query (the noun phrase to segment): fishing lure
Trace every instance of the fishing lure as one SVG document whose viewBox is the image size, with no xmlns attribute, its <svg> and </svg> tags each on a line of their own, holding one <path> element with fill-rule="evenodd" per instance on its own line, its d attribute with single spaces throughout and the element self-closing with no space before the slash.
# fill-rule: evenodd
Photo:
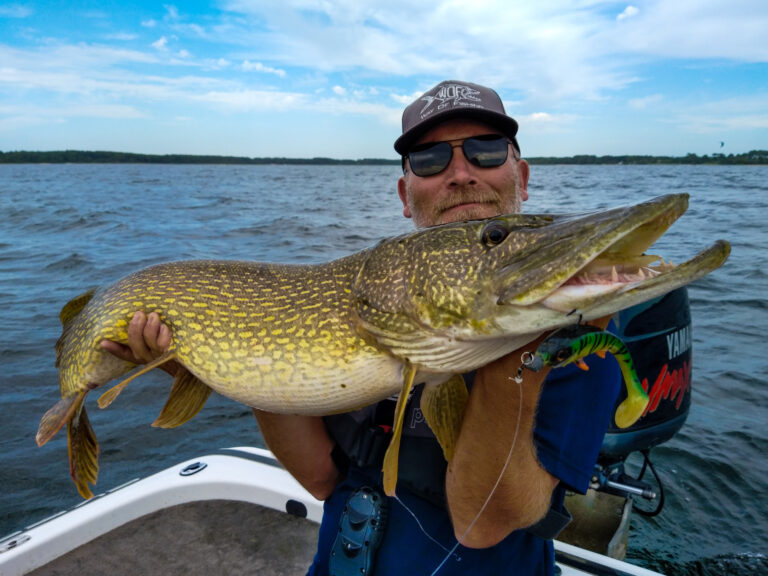
<svg viewBox="0 0 768 576">
<path fill-rule="evenodd" d="M 629 350 L 621 339 L 614 334 L 589 325 L 575 325 L 558 330 L 540 344 L 526 367 L 535 371 L 547 366 L 555 368 L 574 363 L 583 370 L 589 369 L 583 358 L 594 353 L 604 358 L 606 353 L 611 353 L 618 361 L 627 392 L 627 398 L 616 408 L 615 421 L 618 427 L 627 428 L 636 422 L 643 414 L 649 402 L 649 398 L 638 377 Z"/>
</svg>

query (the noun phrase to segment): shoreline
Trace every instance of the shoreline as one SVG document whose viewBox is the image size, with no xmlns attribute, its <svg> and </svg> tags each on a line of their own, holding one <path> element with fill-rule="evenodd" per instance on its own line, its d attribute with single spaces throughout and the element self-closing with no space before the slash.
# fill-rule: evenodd
<svg viewBox="0 0 768 576">
<path fill-rule="evenodd" d="M 62 151 L 22 151 L 0 152 L 0 164 L 184 164 L 264 165 L 335 165 L 376 166 L 400 165 L 401 159 L 382 159 L 374 158 L 352 159 L 337 159 L 321 157 L 307 158 L 221 156 L 214 155 L 160 154 L 147 154 L 105 151 L 94 151 L 64 150 Z M 731 165 L 768 165 L 768 150 L 754 150 L 746 153 L 701 155 L 689 154 L 682 156 L 621 155 L 580 155 L 564 157 L 525 157 L 529 164 L 534 165 Z"/>
</svg>

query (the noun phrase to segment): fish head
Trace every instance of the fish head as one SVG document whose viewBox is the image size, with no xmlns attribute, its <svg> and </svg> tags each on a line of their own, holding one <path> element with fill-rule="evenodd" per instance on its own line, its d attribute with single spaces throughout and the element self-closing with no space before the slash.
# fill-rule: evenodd
<svg viewBox="0 0 768 576">
<path fill-rule="evenodd" d="M 723 240 L 678 267 L 645 252 L 688 208 L 688 194 L 661 196 L 635 205 L 575 215 L 509 214 L 482 220 L 446 224 L 384 241 L 372 249 L 360 270 L 354 289 L 365 328 L 387 347 L 394 347 L 413 357 L 416 347 L 448 349 L 454 342 L 517 337 L 511 341 L 517 344 L 532 340 L 545 331 L 586 320 L 600 318 L 678 288 L 714 270 L 724 262 L 731 248 Z"/>
</svg>

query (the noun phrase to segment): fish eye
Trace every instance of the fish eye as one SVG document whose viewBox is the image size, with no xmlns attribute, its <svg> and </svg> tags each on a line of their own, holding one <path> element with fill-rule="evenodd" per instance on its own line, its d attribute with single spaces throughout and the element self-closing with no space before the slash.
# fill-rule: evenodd
<svg viewBox="0 0 768 576">
<path fill-rule="evenodd" d="M 510 232 L 503 223 L 498 221 L 488 223 L 482 233 L 482 240 L 485 245 L 490 247 L 495 246 L 503 242 Z"/>
</svg>

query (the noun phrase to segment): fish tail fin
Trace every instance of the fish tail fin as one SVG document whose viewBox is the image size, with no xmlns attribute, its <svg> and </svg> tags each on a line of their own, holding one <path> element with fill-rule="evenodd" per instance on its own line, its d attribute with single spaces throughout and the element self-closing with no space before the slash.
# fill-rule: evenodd
<svg viewBox="0 0 768 576">
<path fill-rule="evenodd" d="M 176 375 L 169 397 L 160 414 L 151 426 L 165 428 L 173 428 L 181 425 L 192 418 L 201 410 L 213 390 L 182 366 Z"/>
<path fill-rule="evenodd" d="M 77 394 L 62 398 L 51 408 L 42 417 L 36 436 L 36 441 L 38 446 L 42 446 L 55 436 L 65 423 L 70 421 L 78 408 L 82 403 L 87 392 L 88 391 L 84 390 Z"/>
<path fill-rule="evenodd" d="M 99 408 L 103 409 L 108 407 L 119 395 L 127 385 L 136 378 L 154 369 L 163 364 L 176 358 L 176 354 L 175 350 L 169 350 L 151 362 L 145 365 L 125 379 L 101 395 L 97 402 Z"/>
<path fill-rule="evenodd" d="M 81 402 L 77 410 L 68 425 L 68 447 L 71 477 L 75 483 L 79 493 L 82 497 L 88 499 L 93 496 L 88 484 L 95 484 L 98 477 L 98 464 L 99 446 L 94 432 L 90 424 L 85 408 Z"/>
</svg>

